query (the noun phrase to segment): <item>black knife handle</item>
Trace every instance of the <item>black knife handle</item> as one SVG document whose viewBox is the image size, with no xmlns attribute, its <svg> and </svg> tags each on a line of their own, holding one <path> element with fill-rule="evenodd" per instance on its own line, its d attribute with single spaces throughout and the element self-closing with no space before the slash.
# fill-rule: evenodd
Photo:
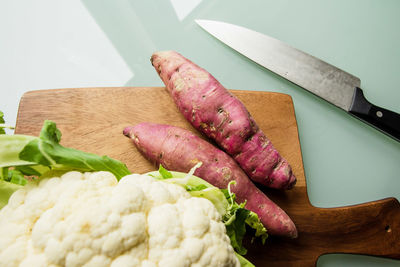
<svg viewBox="0 0 400 267">
<path fill-rule="evenodd" d="M 395 139 L 400 142 L 400 114 L 394 112 L 374 105 L 367 100 L 364 96 L 363 91 L 357 87 L 353 96 L 353 99 L 351 107 L 349 111 L 351 114 L 368 123 L 379 130 Z"/>
</svg>

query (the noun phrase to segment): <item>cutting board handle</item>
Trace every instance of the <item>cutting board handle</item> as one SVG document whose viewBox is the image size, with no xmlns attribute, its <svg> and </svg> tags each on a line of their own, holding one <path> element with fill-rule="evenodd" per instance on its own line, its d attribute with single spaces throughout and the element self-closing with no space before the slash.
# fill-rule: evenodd
<svg viewBox="0 0 400 267">
<path fill-rule="evenodd" d="M 394 198 L 388 198 L 380 200 L 357 205 L 335 208 L 316 208 L 317 210 L 310 220 L 309 229 L 302 229 L 315 238 L 315 244 L 321 249 L 320 254 L 337 253 L 348 253 L 369 255 L 400 259 L 400 204 L 398 200 Z M 318 228 L 315 227 L 316 223 L 320 225 Z"/>
</svg>

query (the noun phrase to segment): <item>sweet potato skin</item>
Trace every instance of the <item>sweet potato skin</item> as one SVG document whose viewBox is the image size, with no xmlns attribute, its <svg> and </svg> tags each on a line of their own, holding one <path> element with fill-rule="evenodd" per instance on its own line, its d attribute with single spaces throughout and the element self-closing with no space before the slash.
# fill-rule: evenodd
<svg viewBox="0 0 400 267">
<path fill-rule="evenodd" d="M 270 141 L 260 129 L 242 102 L 234 96 L 227 90 L 209 73 L 175 51 L 163 51 L 152 54 L 151 61 L 182 114 L 195 128 L 213 140 L 227 153 L 234 158 L 241 167 L 252 180 L 272 188 L 283 189 L 290 189 L 295 185 L 296 179 L 289 164 L 278 152 Z"/>
<path fill-rule="evenodd" d="M 232 191 L 236 194 L 238 202 L 248 201 L 245 207 L 257 213 L 270 234 L 285 236 L 293 238 L 297 237 L 297 230 L 294 224 L 288 215 L 253 184 L 243 171 L 231 157 L 221 150 L 189 131 L 182 128 L 168 125 L 149 123 L 146 122 L 124 128 L 124 134 L 132 139 L 135 145 L 142 154 L 153 163 L 162 165 L 169 170 L 187 172 L 198 162 L 202 162 L 202 166 L 195 170 L 195 175 L 199 176 L 215 186 L 222 188 L 227 188 L 229 182 L 233 180 L 237 183 L 231 186 Z"/>
</svg>

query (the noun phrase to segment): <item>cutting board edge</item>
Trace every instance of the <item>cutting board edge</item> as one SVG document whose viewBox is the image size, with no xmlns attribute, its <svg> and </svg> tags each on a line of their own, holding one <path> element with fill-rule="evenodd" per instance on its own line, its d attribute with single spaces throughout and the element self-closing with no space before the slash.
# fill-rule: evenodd
<svg viewBox="0 0 400 267">
<path fill-rule="evenodd" d="M 19 124 L 18 119 L 20 116 L 21 111 L 21 107 L 25 98 L 31 95 L 39 94 L 51 91 L 54 92 L 58 91 L 63 92 L 61 91 L 78 90 L 97 90 L 101 89 L 108 90 L 125 88 L 130 90 L 135 89 L 143 89 L 150 88 L 158 90 L 166 89 L 164 88 L 166 87 L 158 86 L 151 87 L 147 86 L 123 86 L 105 87 L 100 86 L 96 87 L 78 87 L 46 89 L 37 89 L 26 91 L 21 97 L 18 105 L 18 109 L 17 113 L 15 130 L 18 132 Z M 291 104 L 297 130 L 297 137 L 300 138 L 299 134 L 297 120 L 294 107 L 293 98 L 288 94 L 278 92 L 264 91 L 249 90 L 237 89 L 227 89 L 232 93 L 243 93 L 250 94 L 265 93 L 271 95 L 279 95 L 288 99 Z M 304 163 L 302 159 L 302 154 L 301 156 L 302 164 Z M 301 152 L 301 143 L 300 145 L 300 154 Z"/>
<path fill-rule="evenodd" d="M 161 86 L 97 86 L 95 87 L 65 87 L 59 88 L 39 89 L 29 90 L 25 92 L 24 93 L 21 98 L 25 97 L 24 96 L 24 95 L 28 95 L 34 93 L 39 93 L 47 91 L 52 91 L 73 90 L 84 90 L 113 89 L 118 89 L 125 88 L 129 89 L 140 88 L 144 89 L 146 88 L 150 88 L 165 89 L 165 87 Z M 292 101 L 294 101 L 293 100 L 290 94 L 283 93 L 279 92 L 267 91 L 252 90 L 236 89 L 228 89 L 228 91 L 234 92 L 259 93 L 263 93 L 281 95 L 289 97 Z"/>
</svg>

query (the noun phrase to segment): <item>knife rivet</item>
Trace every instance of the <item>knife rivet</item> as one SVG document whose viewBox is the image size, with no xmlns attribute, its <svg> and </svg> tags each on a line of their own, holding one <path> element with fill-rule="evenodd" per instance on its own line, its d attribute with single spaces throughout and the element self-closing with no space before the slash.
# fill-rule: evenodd
<svg viewBox="0 0 400 267">
<path fill-rule="evenodd" d="M 376 114 L 377 117 L 382 118 L 383 117 L 383 113 L 381 111 L 377 111 Z"/>
</svg>

